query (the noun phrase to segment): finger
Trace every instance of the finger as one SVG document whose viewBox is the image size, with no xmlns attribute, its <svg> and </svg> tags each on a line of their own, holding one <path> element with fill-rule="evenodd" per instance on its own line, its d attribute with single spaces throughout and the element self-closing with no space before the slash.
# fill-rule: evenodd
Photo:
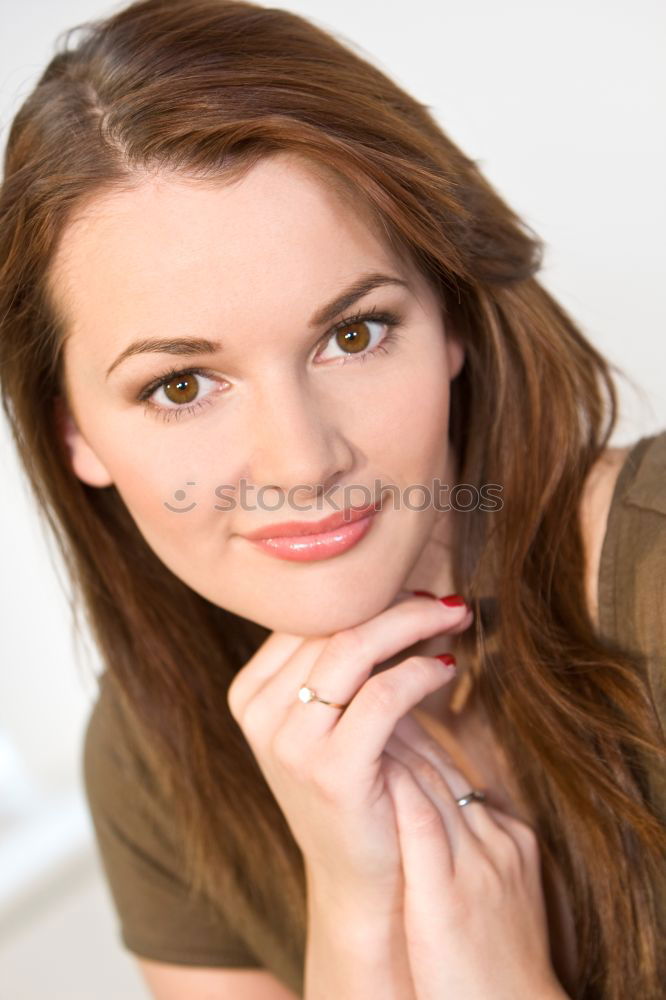
<svg viewBox="0 0 666 1000">
<path fill-rule="evenodd" d="M 330 733 L 347 713 L 314 700 L 304 705 L 298 698 L 299 689 L 305 684 L 327 701 L 347 705 L 370 676 L 376 664 L 383 662 L 387 657 L 422 638 L 471 623 L 472 613 L 463 607 L 450 608 L 436 601 L 412 595 L 357 626 L 317 640 L 311 639 L 296 650 L 280 670 L 271 672 L 261 687 L 254 692 L 251 710 L 258 733 L 265 725 L 273 731 L 281 724 L 286 725 L 285 742 L 295 738 L 302 746 Z M 442 683 L 445 668 L 439 661 L 429 658 L 428 683 L 423 684 L 424 670 L 417 665 L 407 677 L 408 689 L 411 693 L 404 708 L 390 716 L 391 705 L 383 703 L 383 715 L 390 721 L 383 727 L 384 742 L 372 751 L 376 762 L 398 716 Z M 353 724 L 346 728 L 342 741 L 344 747 L 363 754 L 363 743 L 356 738 L 368 733 L 370 719 L 361 718 L 364 708 L 355 711 Z M 413 691 L 420 678 L 422 686 L 419 691 Z M 388 687 L 390 681 L 379 685 Z"/>
<path fill-rule="evenodd" d="M 397 761 L 406 768 L 412 779 L 438 812 L 449 841 L 451 853 L 454 860 L 461 846 L 461 842 L 467 839 L 475 839 L 475 833 L 466 822 L 461 810 L 456 804 L 454 792 L 446 779 L 434 765 L 394 736 L 386 744 L 385 754 L 393 761 Z"/>
<path fill-rule="evenodd" d="M 457 799 L 474 789 L 482 791 L 492 797 L 492 791 L 486 788 L 485 779 L 467 756 L 455 737 L 443 723 L 419 709 L 415 709 L 397 723 L 394 735 L 431 762 L 443 774 Z M 519 836 L 523 830 L 522 841 L 527 841 L 528 851 L 531 829 L 524 824 L 491 807 L 489 801 L 482 802 L 472 802 L 458 808 L 464 811 L 466 818 L 478 836 L 485 840 L 497 834 L 498 826 L 495 820 L 497 814 L 506 817 L 507 824 L 518 824 L 521 829 L 517 831 Z M 512 825 L 512 829 L 516 832 L 516 826 Z"/>
<path fill-rule="evenodd" d="M 540 868 L 539 845 L 537 833 L 532 825 L 495 807 L 487 807 L 487 810 L 494 820 L 513 840 L 516 844 L 520 853 L 522 870 L 524 874 L 532 873 L 539 881 L 541 877 Z"/>
<path fill-rule="evenodd" d="M 330 735 L 330 750 L 341 760 L 372 763 L 378 761 L 400 718 L 408 712 L 428 694 L 451 682 L 455 674 L 455 667 L 434 657 L 413 655 L 407 658 L 397 665 L 371 677 L 354 697 Z"/>
<path fill-rule="evenodd" d="M 363 721 L 358 717 L 367 707 L 367 694 L 363 704 L 355 708 L 355 700 L 370 678 L 375 692 L 390 688 L 391 679 L 384 684 L 377 678 L 388 676 L 396 667 L 391 667 L 371 677 L 373 668 L 420 640 L 465 627 L 472 623 L 473 613 L 465 607 L 449 607 L 431 599 L 413 596 L 392 606 L 360 625 L 336 633 L 329 638 L 311 672 L 307 683 L 324 698 L 350 706 L 339 716 L 334 711 L 311 713 L 306 724 L 317 719 L 322 733 L 343 726 L 342 739 L 350 739 L 363 728 Z M 385 738 L 390 734 L 396 721 L 407 710 L 395 701 L 396 712 L 391 715 L 392 703 L 391 699 L 383 705 L 385 715 L 393 721 Z M 436 688 L 424 686 L 423 696 Z M 427 680 L 422 670 L 421 679 Z"/>
<path fill-rule="evenodd" d="M 433 752 L 427 744 L 420 752 L 406 744 L 394 733 L 387 744 L 386 752 L 397 759 L 407 767 L 423 791 L 438 809 L 449 834 L 456 837 L 456 843 L 468 832 L 474 837 L 466 843 L 466 847 L 482 847 L 482 842 L 492 831 L 485 808 L 476 809 L 477 803 L 471 803 L 463 808 L 455 801 L 470 790 L 470 782 L 450 761 L 446 761 L 441 752 Z"/>
<path fill-rule="evenodd" d="M 263 682 L 255 685 L 252 695 L 245 704 L 242 717 L 243 726 L 246 736 L 256 742 L 257 746 L 270 742 L 277 729 L 283 725 L 292 711 L 307 707 L 299 700 L 299 690 L 305 683 L 328 637 L 307 637 L 294 647 L 290 656 L 280 663 L 279 669 L 266 672 Z M 312 702 L 319 710 L 339 714 L 333 707 Z M 303 733 L 297 734 L 300 743 Z"/>
<path fill-rule="evenodd" d="M 485 783 L 485 777 L 465 752 L 460 742 L 445 723 L 417 706 L 397 723 L 395 733 L 407 744 L 430 755 L 442 756 L 460 770 L 469 782 L 469 786 L 481 789 Z"/>
<path fill-rule="evenodd" d="M 468 627 L 474 615 L 466 606 L 450 607 L 428 598 L 411 596 L 392 605 L 373 617 L 351 628 L 336 632 L 329 638 L 308 682 L 319 691 L 319 686 L 331 692 L 331 680 L 334 684 L 332 699 L 342 703 L 350 701 L 370 675 L 375 666 L 388 660 L 420 640 Z"/>
<path fill-rule="evenodd" d="M 251 698 L 255 696 L 268 680 L 282 669 L 284 664 L 299 647 L 316 637 L 310 637 L 282 632 L 274 631 L 267 638 L 260 647 L 239 671 L 229 687 L 229 702 L 233 707 L 234 715 L 240 715 Z M 414 598 L 414 592 L 406 590 L 399 590 L 388 607 L 392 607 Z M 326 640 L 329 636 L 322 636 Z"/>
<path fill-rule="evenodd" d="M 453 857 L 456 847 L 442 821 L 440 812 L 419 786 L 408 768 L 395 759 L 386 765 L 385 774 L 387 785 L 395 810 L 405 884 L 405 902 L 416 899 L 422 894 L 427 898 L 431 897 L 439 880 L 446 881 L 452 877 L 454 869 Z"/>
<path fill-rule="evenodd" d="M 304 684 L 309 676 L 311 663 L 315 661 L 329 635 L 317 636 L 306 636 L 290 634 L 285 632 L 272 632 L 261 647 L 239 672 L 233 685 L 235 689 L 235 700 L 241 711 L 249 700 L 257 695 L 267 682 L 279 672 L 283 672 L 286 661 L 299 653 L 299 663 L 294 662 L 293 674 L 299 667 L 304 674 Z M 393 606 L 414 596 L 410 590 L 399 590 L 389 606 Z M 316 651 L 316 656 L 306 654 L 304 649 L 308 646 Z M 270 694 L 275 695 L 279 693 L 274 689 Z M 327 700 L 335 701 L 334 697 Z"/>
<path fill-rule="evenodd" d="M 288 633 L 272 632 L 253 655 L 238 672 L 229 686 L 227 700 L 235 718 L 241 717 L 247 704 L 264 684 L 268 678 L 280 670 L 284 664 L 307 639 L 302 636 Z"/>
</svg>

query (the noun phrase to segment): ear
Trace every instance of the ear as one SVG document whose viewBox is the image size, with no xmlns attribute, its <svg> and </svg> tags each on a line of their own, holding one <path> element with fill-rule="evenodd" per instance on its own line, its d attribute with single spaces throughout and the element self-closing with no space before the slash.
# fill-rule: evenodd
<svg viewBox="0 0 666 1000">
<path fill-rule="evenodd" d="M 66 401 L 61 395 L 54 399 L 54 413 L 58 432 L 70 455 L 70 465 L 77 477 L 90 486 L 105 487 L 113 484 L 113 480 L 108 471 L 86 440 L 79 429 Z"/>
</svg>

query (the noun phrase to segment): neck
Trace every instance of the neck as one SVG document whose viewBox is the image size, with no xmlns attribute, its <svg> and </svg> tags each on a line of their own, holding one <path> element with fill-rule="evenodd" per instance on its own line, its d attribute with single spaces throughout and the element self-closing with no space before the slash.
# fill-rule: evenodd
<svg viewBox="0 0 666 1000">
<path fill-rule="evenodd" d="M 403 585 L 404 590 L 426 590 L 440 597 L 454 592 L 453 573 L 454 531 L 453 510 L 436 510 L 434 521 L 427 540 L 415 564 L 409 573 Z M 457 482 L 458 461 L 455 449 L 449 444 L 446 457 L 443 482 L 451 487 Z"/>
</svg>

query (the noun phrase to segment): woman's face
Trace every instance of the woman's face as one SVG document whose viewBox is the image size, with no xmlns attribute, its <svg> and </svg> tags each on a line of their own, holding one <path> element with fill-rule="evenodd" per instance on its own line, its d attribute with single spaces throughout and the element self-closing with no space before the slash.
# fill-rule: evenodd
<svg viewBox="0 0 666 1000">
<path fill-rule="evenodd" d="M 134 189 L 100 196 L 66 230 L 51 276 L 53 295 L 67 325 L 64 362 L 70 416 L 64 426 L 76 475 L 93 487 L 115 486 L 149 546 L 170 570 L 207 600 L 271 629 L 305 635 L 327 634 L 354 625 L 386 608 L 424 557 L 435 526 L 446 516 L 430 505 L 423 509 L 423 486 L 432 489 L 433 479 L 450 482 L 452 456 L 447 451 L 450 379 L 459 372 L 464 356 L 458 340 L 444 327 L 439 300 L 420 274 L 394 257 L 359 211 L 293 155 L 281 154 L 262 160 L 239 181 L 217 185 L 172 177 L 146 178 Z M 363 525 L 370 528 L 350 547 L 307 562 L 285 559 L 243 536 L 261 527 L 294 520 L 313 522 L 344 508 L 366 504 L 383 496 L 384 508 Z M 354 286 L 374 276 L 363 294 L 329 311 L 324 308 Z M 210 342 L 196 349 L 170 343 L 181 340 Z M 180 373 L 157 385 L 168 371 Z"/>
</svg>

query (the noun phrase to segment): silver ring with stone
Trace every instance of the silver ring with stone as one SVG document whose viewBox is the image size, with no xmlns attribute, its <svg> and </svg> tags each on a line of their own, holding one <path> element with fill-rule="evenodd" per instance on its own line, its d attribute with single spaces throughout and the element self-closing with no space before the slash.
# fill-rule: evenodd
<svg viewBox="0 0 666 1000">
<path fill-rule="evenodd" d="M 484 802 L 486 797 L 483 792 L 472 788 L 470 791 L 456 800 L 457 805 L 463 807 L 472 802 Z"/>
</svg>

